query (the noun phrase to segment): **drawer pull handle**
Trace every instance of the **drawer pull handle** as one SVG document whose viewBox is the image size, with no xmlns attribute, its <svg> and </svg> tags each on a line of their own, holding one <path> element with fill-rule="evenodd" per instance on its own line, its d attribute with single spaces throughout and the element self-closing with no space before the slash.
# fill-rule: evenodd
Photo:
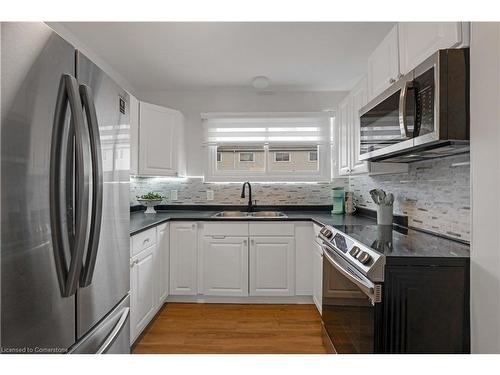
<svg viewBox="0 0 500 375">
<path fill-rule="evenodd" d="M 147 244 L 150 240 L 151 239 L 147 238 L 143 241 L 143 245 Z"/>
</svg>

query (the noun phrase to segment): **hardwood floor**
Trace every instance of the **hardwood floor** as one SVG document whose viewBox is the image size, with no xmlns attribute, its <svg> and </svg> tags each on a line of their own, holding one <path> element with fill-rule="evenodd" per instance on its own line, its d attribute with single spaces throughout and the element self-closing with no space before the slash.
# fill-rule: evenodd
<svg viewBox="0 0 500 375">
<path fill-rule="evenodd" d="M 199 304 L 169 303 L 163 307 L 152 324 L 148 327 L 132 349 L 132 353 L 193 353 L 206 353 L 217 354 L 240 353 L 254 354 L 258 353 L 279 354 L 291 353 L 289 354 L 308 353 L 313 354 L 326 353 L 326 348 L 323 344 L 321 334 L 321 318 L 314 305 L 274 305 L 262 304 L 258 305 L 222 304 Z"/>
</svg>

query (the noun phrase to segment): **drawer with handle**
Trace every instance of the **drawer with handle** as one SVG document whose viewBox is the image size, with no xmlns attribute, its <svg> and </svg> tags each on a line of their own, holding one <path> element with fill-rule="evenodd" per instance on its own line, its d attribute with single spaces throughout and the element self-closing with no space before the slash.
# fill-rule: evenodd
<svg viewBox="0 0 500 375">
<path fill-rule="evenodd" d="M 156 227 L 139 233 L 135 235 L 131 238 L 131 252 L 130 256 L 132 257 L 136 255 L 145 249 L 151 246 L 156 244 Z"/>
</svg>

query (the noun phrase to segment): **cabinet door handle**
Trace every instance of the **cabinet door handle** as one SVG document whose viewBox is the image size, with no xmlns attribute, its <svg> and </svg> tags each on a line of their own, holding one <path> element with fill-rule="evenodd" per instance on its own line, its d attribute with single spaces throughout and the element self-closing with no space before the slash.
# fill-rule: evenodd
<svg viewBox="0 0 500 375">
<path fill-rule="evenodd" d="M 255 240 L 254 242 L 253 238 L 250 242 L 252 246 L 255 244 Z"/>
<path fill-rule="evenodd" d="M 192 229 L 195 230 L 196 228 L 196 224 L 192 224 Z"/>
<path fill-rule="evenodd" d="M 389 81 L 390 84 L 394 83 L 397 81 L 393 78 L 390 78 Z"/>
<path fill-rule="evenodd" d="M 243 243 L 244 246 L 247 246 L 247 240 L 244 240 Z"/>
<path fill-rule="evenodd" d="M 224 239 L 227 237 L 224 235 L 212 235 L 212 238 L 215 239 Z"/>
</svg>

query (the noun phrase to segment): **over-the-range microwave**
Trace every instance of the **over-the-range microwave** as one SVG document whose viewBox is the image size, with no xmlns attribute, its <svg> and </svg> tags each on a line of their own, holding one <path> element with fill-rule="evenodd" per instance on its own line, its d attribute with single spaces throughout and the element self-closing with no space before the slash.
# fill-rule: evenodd
<svg viewBox="0 0 500 375">
<path fill-rule="evenodd" d="M 438 51 L 371 101 L 359 111 L 360 121 L 360 160 L 392 162 L 412 162 L 469 152 L 469 49 L 447 49 Z"/>
</svg>

